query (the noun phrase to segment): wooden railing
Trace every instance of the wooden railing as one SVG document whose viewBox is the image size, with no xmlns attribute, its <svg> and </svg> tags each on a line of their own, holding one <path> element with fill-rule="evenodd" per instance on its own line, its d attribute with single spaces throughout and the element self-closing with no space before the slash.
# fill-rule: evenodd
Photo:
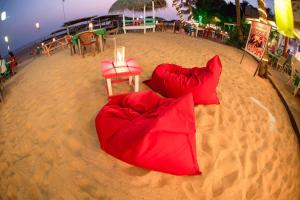
<svg viewBox="0 0 300 200">
<path fill-rule="evenodd" d="M 43 50 L 43 54 L 46 55 L 50 56 L 53 51 L 59 48 L 67 46 L 69 43 L 67 39 L 68 36 L 65 36 L 65 37 L 58 39 L 54 41 L 48 42 L 42 45 Z"/>
</svg>

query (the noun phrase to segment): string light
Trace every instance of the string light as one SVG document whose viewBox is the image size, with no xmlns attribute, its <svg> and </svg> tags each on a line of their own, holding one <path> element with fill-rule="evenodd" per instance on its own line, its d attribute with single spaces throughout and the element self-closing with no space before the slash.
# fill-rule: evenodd
<svg viewBox="0 0 300 200">
<path fill-rule="evenodd" d="M 5 35 L 4 40 L 7 44 L 9 41 L 9 40 L 8 36 L 6 36 Z"/>
<path fill-rule="evenodd" d="M 88 26 L 89 28 L 89 30 L 93 30 L 93 23 L 91 21 Z"/>
<path fill-rule="evenodd" d="M 5 21 L 7 17 L 6 12 L 4 10 L 1 14 L 1 21 Z"/>
<path fill-rule="evenodd" d="M 40 26 L 39 22 L 36 22 L 35 26 L 38 30 L 40 27 Z"/>
</svg>

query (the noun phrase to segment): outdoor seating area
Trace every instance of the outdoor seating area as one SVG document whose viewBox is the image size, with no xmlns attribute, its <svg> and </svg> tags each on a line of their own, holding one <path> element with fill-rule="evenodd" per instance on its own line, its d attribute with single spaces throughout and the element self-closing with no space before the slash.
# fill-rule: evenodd
<svg viewBox="0 0 300 200">
<path fill-rule="evenodd" d="M 272 40 L 272 45 L 269 49 L 268 51 L 269 59 L 268 65 L 272 68 L 279 72 L 280 72 L 283 77 L 281 79 L 283 80 L 288 79 L 288 81 L 283 81 L 282 84 L 286 84 L 287 85 L 293 89 L 293 95 L 297 98 L 299 90 L 300 84 L 299 85 L 300 79 L 300 63 L 298 55 L 299 55 L 298 48 L 298 41 L 294 39 L 285 39 L 281 36 L 280 35 L 278 40 Z"/>
<path fill-rule="evenodd" d="M 200 26 L 199 24 L 195 24 L 195 27 L 193 27 L 191 32 L 190 34 L 196 37 L 202 37 L 208 39 L 216 40 L 221 42 L 225 42 L 229 37 L 228 33 L 225 31 L 221 30 L 221 28 L 220 27 L 208 25 L 204 26 Z"/>
<path fill-rule="evenodd" d="M 79 192 L 82 184 L 105 184 L 108 180 L 114 186 L 104 190 L 114 199 L 120 199 L 130 187 L 139 198 L 143 196 L 143 191 L 155 183 L 146 180 L 158 180 L 169 182 L 160 191 L 182 185 L 177 182 L 179 178 L 186 182 L 193 181 L 196 187 L 211 189 L 215 179 L 214 170 L 220 170 L 220 180 L 232 173 L 236 174 L 234 180 L 228 180 L 233 184 L 222 186 L 225 190 L 220 194 L 220 198 L 229 195 L 231 189 L 247 192 L 251 188 L 243 184 L 258 179 L 264 172 L 264 167 L 270 162 L 274 166 L 268 175 L 263 175 L 265 188 L 274 187 L 272 191 L 295 184 L 295 177 L 288 174 L 297 172 L 298 168 L 296 147 L 292 146 L 297 143 L 284 107 L 271 87 L 257 77 L 253 79 L 252 74 L 247 72 L 246 68 L 255 69 L 257 62 L 250 57 L 245 58 L 243 64 L 239 66 L 240 52 L 231 47 L 205 40 L 192 38 L 182 34 L 174 34 L 170 32 L 157 32 L 144 35 L 139 33 L 117 35 L 117 44 L 126 44 L 126 58 L 133 58 L 141 68 L 139 92 L 152 90 L 142 81 L 150 79 L 157 65 L 165 62 L 164 58 L 168 57 L 168 62 L 184 66 L 189 68 L 194 66 L 203 67 L 217 52 L 222 62 L 222 72 L 216 91 L 220 104 L 214 105 L 188 106 L 187 102 L 194 102 L 193 98 L 181 99 L 181 103 L 188 108 L 188 113 L 194 113 L 195 125 L 186 127 L 191 132 L 195 126 L 195 133 L 187 135 L 185 140 L 179 139 L 174 146 L 155 146 L 159 153 L 166 152 L 168 160 L 161 159 L 161 164 L 166 163 L 166 165 L 156 165 L 155 158 L 148 159 L 148 155 L 162 156 L 151 151 L 131 151 L 138 148 L 140 143 L 145 147 L 154 148 L 153 142 L 162 140 L 147 137 L 155 130 L 167 130 L 171 136 L 169 140 L 167 132 L 161 132 L 160 136 L 173 143 L 176 138 L 185 138 L 183 133 L 178 134 L 178 127 L 182 125 L 182 115 L 187 112 L 177 108 L 179 101 L 159 96 L 161 104 L 151 104 L 149 96 L 145 97 L 141 104 L 135 96 L 134 88 L 128 84 L 129 80 L 112 85 L 113 96 L 128 93 L 134 96 L 118 103 L 105 106 L 112 98 L 108 98 L 106 80 L 101 71 L 102 61 L 109 60 L 114 57 L 114 48 L 107 48 L 104 53 L 86 57 L 76 56 L 69 56 L 69 49 L 65 48 L 48 57 L 42 56 L 38 57 L 6 84 L 6 102 L 0 105 L 4 112 L 0 112 L 4 134 L 0 141 L 8 140 L 12 142 L 3 153 L 0 171 L 1 177 L 7 181 L 2 184 L 13 184 L 14 180 L 9 178 L 2 170 L 3 165 L 11 159 L 9 152 L 15 151 L 15 135 L 24 135 L 23 144 L 18 151 L 18 155 L 25 158 L 16 165 L 17 170 L 25 170 L 15 176 L 29 178 L 33 181 L 41 181 L 60 192 L 49 193 L 49 197 L 55 199 L 65 194 L 71 195 L 75 194 L 79 198 L 85 197 Z M 172 125 L 163 128 L 157 124 L 155 128 L 142 120 L 156 121 L 157 113 L 162 120 L 164 116 L 173 116 L 179 118 L 176 128 L 176 137 Z M 95 126 L 95 119 L 99 110 L 106 107 L 101 116 L 112 116 L 99 119 L 100 137 L 112 134 L 110 139 L 103 137 L 104 150 L 99 150 L 98 136 Z M 196 172 L 191 167 L 193 163 L 198 164 L 202 174 L 186 177 L 178 177 L 164 172 L 178 173 L 177 169 L 186 169 L 180 173 Z M 188 145 L 190 141 L 195 141 L 197 163 L 192 160 L 192 152 L 183 151 L 179 147 Z M 270 110 L 271 114 L 280 126 L 270 123 L 268 113 L 257 104 L 250 97 L 254 98 Z M 148 170 L 125 163 L 107 154 L 107 151 L 123 159 L 129 158 L 131 163 L 152 170 Z M 175 147 L 179 148 L 181 155 L 190 161 L 182 163 L 178 156 L 168 153 L 174 151 Z M 37 162 L 48 166 L 52 179 L 47 178 L 45 170 L 30 162 Z M 258 158 L 278 156 L 274 161 L 261 159 L 259 163 L 252 161 L 253 156 Z M 266 121 L 259 129 L 259 133 L 252 139 L 255 130 L 259 124 L 254 119 Z M 292 196 L 296 189 L 284 190 L 279 196 Z M 246 171 L 241 163 L 248 163 L 257 169 Z M 238 155 L 249 151 L 243 158 L 231 156 L 233 148 Z M 149 44 L 149 41 L 161 45 L 159 52 Z M 65 186 L 74 181 L 71 193 Z M 26 146 L 35 145 L 36 151 L 27 150 Z M 141 158 L 134 161 L 132 155 L 140 155 L 145 152 Z M 165 198 L 176 198 L 176 194 L 171 195 L 163 194 Z M 161 195 L 151 194 L 151 199 L 159 199 Z M 77 174 L 83 174 L 86 178 L 77 180 Z M 205 192 L 206 197 L 212 197 L 214 192 Z M 192 73 L 189 77 L 190 84 L 194 86 Z M 291 147 L 274 150 L 278 145 Z M 176 168 L 167 161 L 177 161 Z M 283 177 L 287 177 L 284 186 L 280 184 Z M 282 162 L 288 156 L 293 162 Z M 19 192 L 20 196 L 28 195 L 27 191 Z M 127 140 L 130 132 L 135 140 Z M 188 194 L 182 187 L 178 193 Z M 18 112 L 7 112 L 11 110 L 17 110 L 23 113 L 19 116 Z M 163 122 L 173 124 L 169 117 Z M 143 184 L 139 187 L 135 186 L 140 179 Z M 278 174 L 277 168 L 287 168 Z M 208 184 L 201 187 L 202 178 Z M 4 171 L 13 172 L 15 168 L 8 168 Z M 124 189 L 124 191 L 115 191 L 114 187 Z M 161 105 L 166 108 L 165 112 L 160 111 Z M 132 106 L 130 99 L 137 103 L 136 106 Z M 31 168 L 22 169 L 23 163 Z M 264 91 L 264 95 L 258 94 L 257 90 Z M 240 145 L 247 144 L 247 150 Z M 236 199 L 243 195 L 236 193 Z M 271 133 L 274 137 L 266 140 Z M 146 137 L 136 137 L 141 133 Z M 129 129 L 121 128 L 125 124 Z M 43 151 L 47 145 L 47 154 Z M 109 172 L 106 178 L 100 178 Z M 278 179 L 271 178 L 277 174 Z M 21 178 L 20 183 L 27 182 Z M 184 165 L 188 168 L 177 168 Z M 61 130 L 64 134 L 57 134 Z M 270 193 L 265 191 L 266 196 Z M 153 170 L 164 170 L 159 172 Z"/>
<path fill-rule="evenodd" d="M 221 30 L 221 27 L 219 27 L 214 24 L 209 24 L 205 25 L 198 23 L 194 21 L 184 23 L 184 24 L 179 21 L 175 21 L 174 23 L 173 21 L 173 28 L 172 28 L 174 33 L 180 33 L 184 32 L 189 35 L 195 37 L 199 37 L 216 41 L 224 43 L 229 37 L 229 35 L 227 31 Z M 160 29 L 161 24 L 157 24 L 158 28 Z"/>
<path fill-rule="evenodd" d="M 292 60 L 290 64 L 287 63 L 287 58 L 280 56 L 277 61 L 276 63 L 276 67 L 275 69 L 280 72 L 281 72 L 282 76 L 284 76 L 288 78 L 288 81 L 282 84 L 286 84 L 293 88 L 293 95 L 296 97 L 298 94 L 300 86 L 300 62 L 297 58 L 293 57 L 292 56 Z M 285 79 L 284 77 L 283 79 Z"/>
<path fill-rule="evenodd" d="M 95 56 L 96 49 L 98 53 L 99 52 L 104 50 L 104 44 L 103 44 L 105 39 L 106 31 L 103 27 L 99 29 L 92 30 L 90 31 L 86 31 L 80 32 L 72 36 L 71 35 L 67 35 L 59 39 L 54 38 L 50 41 L 41 44 L 42 48 L 42 53 L 49 56 L 56 50 L 67 46 L 69 47 L 71 55 L 78 53 L 78 54 L 83 56 L 84 57 L 88 47 L 93 49 L 93 53 Z"/>
</svg>

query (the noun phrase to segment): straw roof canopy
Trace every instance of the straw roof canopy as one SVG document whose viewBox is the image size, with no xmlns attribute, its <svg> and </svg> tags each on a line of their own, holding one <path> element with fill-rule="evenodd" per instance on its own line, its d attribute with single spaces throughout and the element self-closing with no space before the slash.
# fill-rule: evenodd
<svg viewBox="0 0 300 200">
<path fill-rule="evenodd" d="M 102 20 L 106 21 L 104 20 L 118 19 L 122 17 L 122 15 L 102 15 L 104 16 L 99 16 L 92 19 L 95 21 L 99 21 L 97 20 L 104 21 Z"/>
<path fill-rule="evenodd" d="M 65 22 L 63 25 L 63 27 L 65 27 L 80 23 L 85 22 L 87 22 L 96 17 L 97 16 L 90 16 L 92 17 L 87 17 L 73 20 L 68 22 Z"/>
<path fill-rule="evenodd" d="M 146 5 L 146 9 L 147 11 L 152 10 L 152 0 L 118 0 L 110 7 L 109 12 L 115 12 L 127 10 L 142 11 L 144 10 L 144 5 Z M 167 4 L 165 0 L 153 0 L 154 2 L 155 9 L 164 8 L 168 5 Z"/>
<path fill-rule="evenodd" d="M 53 32 L 50 34 L 52 35 L 63 32 L 66 32 L 68 30 L 65 28 L 61 29 L 60 29 Z"/>
</svg>

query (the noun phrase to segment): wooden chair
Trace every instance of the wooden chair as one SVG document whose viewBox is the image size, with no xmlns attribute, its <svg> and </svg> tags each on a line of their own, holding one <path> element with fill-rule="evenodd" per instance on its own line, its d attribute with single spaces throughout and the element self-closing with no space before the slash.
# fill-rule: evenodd
<svg viewBox="0 0 300 200">
<path fill-rule="evenodd" d="M 300 62 L 295 59 L 297 58 L 293 57 L 292 56 L 291 65 L 291 73 L 290 77 L 288 81 L 288 84 L 292 84 L 294 87 L 294 84 L 293 84 L 296 79 L 297 76 L 300 76 Z M 296 96 L 300 88 L 300 82 L 297 87 L 295 84 L 294 95 L 295 96 Z M 298 69 L 298 74 L 297 72 Z"/>
<path fill-rule="evenodd" d="M 201 27 L 197 26 L 199 27 L 196 27 L 195 33 L 195 37 L 198 37 L 200 34 L 200 37 L 203 37 L 204 35 L 205 28 Z"/>
<path fill-rule="evenodd" d="M 107 35 L 117 35 L 119 32 L 119 27 L 115 28 L 114 28 L 106 32 Z"/>
<path fill-rule="evenodd" d="M 65 36 L 66 38 L 66 40 L 68 44 L 68 46 L 70 50 L 71 56 L 74 54 L 76 54 L 76 50 L 75 46 L 72 42 L 72 36 L 70 35 Z"/>
<path fill-rule="evenodd" d="M 67 41 L 66 37 L 62 37 L 64 38 L 56 39 L 58 40 L 48 42 L 42 45 L 43 53 L 45 55 L 46 55 L 50 56 L 53 51 L 57 49 L 65 46 L 68 45 L 68 41 Z"/>
<path fill-rule="evenodd" d="M 2 76 L 0 74 L 0 102 L 3 103 L 4 103 L 4 80 Z"/>
<path fill-rule="evenodd" d="M 4 87 L 3 89 L 0 82 L 0 102 L 3 103 L 4 103 L 4 97 L 3 92 L 4 94 L 3 90 L 4 92 Z"/>
<path fill-rule="evenodd" d="M 276 69 L 280 71 L 283 71 L 284 69 L 284 64 L 286 60 L 286 58 L 282 56 L 281 55 L 278 59 L 276 66 Z"/>
<path fill-rule="evenodd" d="M 165 23 L 162 21 L 157 24 L 156 25 L 156 30 L 158 31 L 165 32 L 166 30 Z"/>
<path fill-rule="evenodd" d="M 300 82 L 297 87 L 296 85 L 296 88 L 294 90 L 294 96 L 297 96 L 297 94 L 300 89 Z"/>
<path fill-rule="evenodd" d="M 82 55 L 84 59 L 85 52 L 87 47 L 93 47 L 93 53 L 95 57 L 95 52 L 97 47 L 98 41 L 98 39 L 95 33 L 91 32 L 84 32 L 80 34 L 79 35 L 79 40 L 80 50 L 82 54 Z M 98 50 L 99 52 L 99 49 Z"/>
<path fill-rule="evenodd" d="M 179 21 L 175 21 L 173 25 L 173 32 L 176 33 L 181 33 L 181 32 L 183 28 L 183 24 Z"/>
</svg>

